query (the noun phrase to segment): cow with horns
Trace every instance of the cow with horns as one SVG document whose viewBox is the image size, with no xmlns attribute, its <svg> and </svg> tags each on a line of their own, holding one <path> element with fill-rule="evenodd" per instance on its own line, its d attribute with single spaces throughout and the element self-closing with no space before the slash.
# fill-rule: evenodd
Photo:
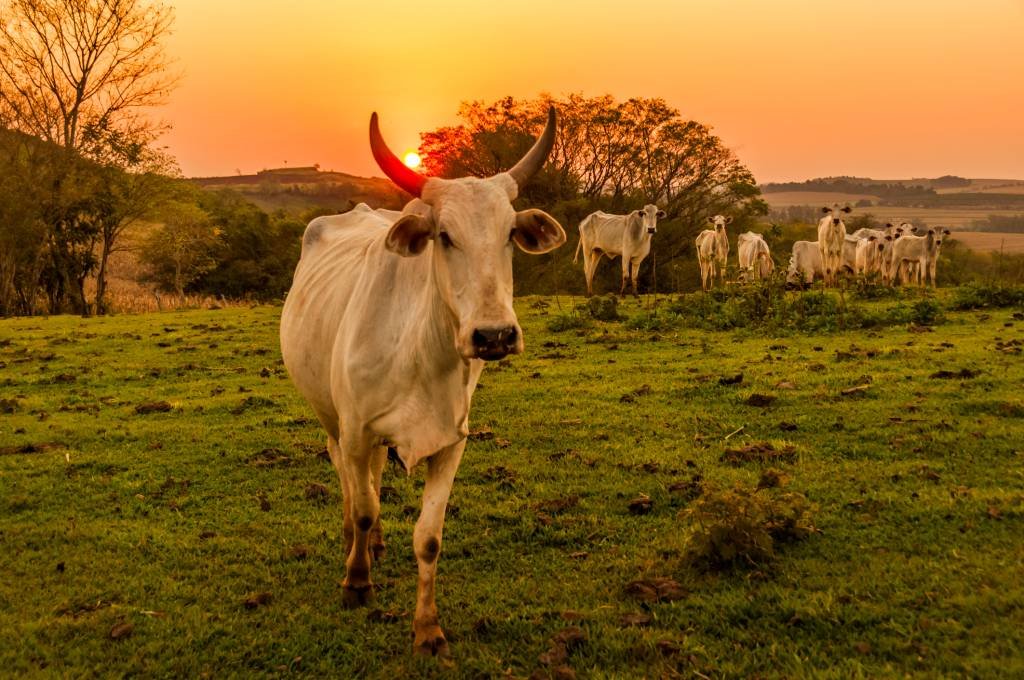
<svg viewBox="0 0 1024 680">
<path fill-rule="evenodd" d="M 371 562 L 385 552 L 378 507 L 382 472 L 391 448 L 409 470 L 424 459 L 427 467 L 421 512 L 412 536 L 419 576 L 414 622 L 414 650 L 428 654 L 447 654 L 447 642 L 439 624 L 435 602 L 435 578 L 447 501 L 466 443 L 470 405 L 484 363 L 524 351 L 523 334 L 513 308 L 512 248 L 536 255 L 561 246 L 567 237 L 555 218 L 537 209 L 515 210 L 512 205 L 520 190 L 545 163 L 555 140 L 556 115 L 551 107 L 543 132 L 529 151 L 511 170 L 486 178 L 430 179 L 404 166 L 383 142 L 375 112 L 370 119 L 370 148 L 381 169 L 396 184 L 414 197 L 401 212 L 374 210 L 362 204 L 346 214 L 315 218 L 305 230 L 300 260 L 282 314 L 280 335 L 283 360 L 292 379 L 328 434 L 328 450 L 342 488 L 347 556 L 343 599 L 347 606 L 363 605 L 372 597 Z"/>
</svg>

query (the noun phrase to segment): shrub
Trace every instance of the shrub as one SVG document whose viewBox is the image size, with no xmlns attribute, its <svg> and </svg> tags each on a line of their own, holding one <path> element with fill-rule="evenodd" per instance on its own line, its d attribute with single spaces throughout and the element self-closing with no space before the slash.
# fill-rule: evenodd
<svg viewBox="0 0 1024 680">
<path fill-rule="evenodd" d="M 912 309 L 910 320 L 914 323 L 920 325 L 933 325 L 943 319 L 943 307 L 935 300 L 926 298 L 915 302 Z"/>
<path fill-rule="evenodd" d="M 569 330 L 586 328 L 589 324 L 589 320 L 580 314 L 573 312 L 552 317 L 547 324 L 548 330 L 555 333 L 562 332 Z"/>
<path fill-rule="evenodd" d="M 687 543 L 685 555 L 688 562 L 699 569 L 722 570 L 738 567 L 765 567 L 774 559 L 779 545 L 804 539 L 818 532 L 812 517 L 818 508 L 800 493 L 780 491 L 773 486 L 764 486 L 757 491 L 738 486 L 723 491 L 708 485 L 702 495 L 683 513 L 694 525 Z"/>
<path fill-rule="evenodd" d="M 1024 286 L 1007 286 L 999 284 L 968 284 L 957 288 L 953 299 L 952 308 L 959 311 L 1024 305 Z"/>
<path fill-rule="evenodd" d="M 623 318 L 618 311 L 618 306 L 619 302 L 618 297 L 613 294 L 609 294 L 605 296 L 595 296 L 588 299 L 585 307 L 592 318 L 602 321 L 618 321 Z"/>
</svg>

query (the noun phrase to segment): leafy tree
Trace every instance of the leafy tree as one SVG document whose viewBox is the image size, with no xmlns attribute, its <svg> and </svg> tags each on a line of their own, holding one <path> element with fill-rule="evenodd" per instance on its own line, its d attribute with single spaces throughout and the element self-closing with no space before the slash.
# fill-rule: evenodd
<svg viewBox="0 0 1024 680">
<path fill-rule="evenodd" d="M 164 209 L 164 223 L 150 234 L 142 246 L 141 260 L 150 267 L 150 278 L 165 290 L 173 290 L 180 298 L 184 297 L 186 288 L 199 277 L 217 266 L 217 250 L 221 245 L 221 230 L 212 225 L 209 215 L 195 203 L 174 202 Z"/>
</svg>

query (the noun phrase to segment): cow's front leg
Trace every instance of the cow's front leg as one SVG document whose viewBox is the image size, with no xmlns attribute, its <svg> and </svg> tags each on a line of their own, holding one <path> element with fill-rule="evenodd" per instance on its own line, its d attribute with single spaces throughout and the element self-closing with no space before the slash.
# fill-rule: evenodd
<svg viewBox="0 0 1024 680">
<path fill-rule="evenodd" d="M 366 604 L 372 599 L 373 593 L 370 577 L 370 533 L 379 518 L 379 498 L 373 483 L 371 469 L 374 458 L 380 448 L 368 433 L 361 432 L 342 437 L 340 444 L 345 490 L 350 500 L 349 510 L 353 528 L 353 541 L 347 557 L 343 601 L 346 607 L 354 607 Z"/>
<path fill-rule="evenodd" d="M 632 291 L 635 298 L 639 298 L 638 289 L 638 281 L 637 283 L 639 264 L 635 265 L 631 264 L 630 267 L 630 277 L 632 284 Z"/>
<path fill-rule="evenodd" d="M 453 446 L 443 449 L 428 459 L 421 513 L 414 530 L 413 544 L 418 566 L 418 579 L 417 600 L 413 626 L 414 630 L 414 650 L 417 654 L 432 655 L 448 655 L 448 645 L 438 620 L 435 598 L 435 584 L 437 563 L 440 554 L 444 517 L 453 481 L 460 462 L 465 445 L 465 439 Z"/>
<path fill-rule="evenodd" d="M 374 491 L 379 503 L 382 485 L 382 474 L 387 461 L 387 447 L 383 446 L 374 447 L 371 457 L 371 472 Z M 373 562 L 381 561 L 386 553 L 386 547 L 383 537 L 383 532 L 379 510 L 370 534 L 369 548 Z"/>
<path fill-rule="evenodd" d="M 327 449 L 332 463 L 339 478 L 343 504 L 343 533 L 346 557 L 351 551 L 354 539 L 354 523 L 352 515 L 352 494 L 347 485 L 341 450 L 340 446 L 337 440 L 329 436 Z"/>
</svg>

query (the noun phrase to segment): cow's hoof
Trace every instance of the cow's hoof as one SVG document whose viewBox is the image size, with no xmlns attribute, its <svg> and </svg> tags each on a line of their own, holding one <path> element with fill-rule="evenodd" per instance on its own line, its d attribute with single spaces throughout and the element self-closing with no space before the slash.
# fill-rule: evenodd
<svg viewBox="0 0 1024 680">
<path fill-rule="evenodd" d="M 370 604 L 374 598 L 374 592 L 372 583 L 361 586 L 355 586 L 343 585 L 343 606 L 347 609 L 353 609 Z"/>
<path fill-rule="evenodd" d="M 414 646 L 414 653 L 419 656 L 448 657 L 450 656 L 449 646 L 443 634 L 439 632 L 435 635 L 420 640 L 418 636 Z"/>
</svg>

